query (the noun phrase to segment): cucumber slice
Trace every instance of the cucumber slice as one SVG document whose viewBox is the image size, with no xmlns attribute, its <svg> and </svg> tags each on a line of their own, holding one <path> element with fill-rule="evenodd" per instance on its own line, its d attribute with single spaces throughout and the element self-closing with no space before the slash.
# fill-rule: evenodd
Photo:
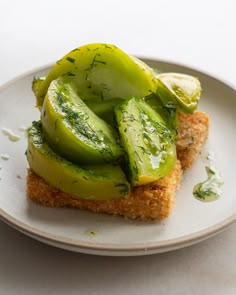
<svg viewBox="0 0 236 295">
<path fill-rule="evenodd" d="M 94 114 L 78 96 L 72 84 L 64 81 L 64 79 L 60 78 L 51 83 L 45 98 L 41 114 L 41 118 L 43 127 L 47 141 L 54 151 L 69 160 L 78 163 L 92 163 L 113 162 L 119 158 L 123 152 L 117 141 L 114 131 L 110 125 Z"/>
<path fill-rule="evenodd" d="M 165 176 L 171 172 L 176 162 L 176 150 L 173 136 L 171 132 L 167 127 L 163 118 L 142 99 L 133 98 L 120 105 L 115 109 L 115 113 L 122 143 L 127 154 L 129 163 L 130 179 L 133 186 L 143 185 L 157 180 Z"/>
<path fill-rule="evenodd" d="M 176 73 L 164 73 L 157 76 L 157 87 L 156 92 L 164 102 L 164 103 L 168 100 L 178 105 L 181 110 L 187 113 L 191 113 L 196 110 L 200 98 L 201 92 L 201 86 L 199 80 L 196 78 L 188 75 Z"/>
<path fill-rule="evenodd" d="M 42 130 L 42 126 L 40 122 L 34 122 L 28 133 L 28 141 L 27 158 L 29 165 L 34 172 L 41 177 L 52 186 L 65 192 L 81 198 L 95 200 L 105 200 L 121 198 L 128 195 L 130 191 L 130 185 L 124 173 L 120 167 L 116 165 L 108 164 L 88 166 L 79 166 L 68 161 L 61 157 L 49 148 L 45 140 Z"/>
</svg>

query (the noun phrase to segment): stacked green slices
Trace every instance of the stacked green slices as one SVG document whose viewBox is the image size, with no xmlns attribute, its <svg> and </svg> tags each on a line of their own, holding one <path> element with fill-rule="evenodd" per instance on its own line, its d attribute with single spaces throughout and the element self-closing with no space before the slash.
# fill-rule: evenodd
<svg viewBox="0 0 236 295">
<path fill-rule="evenodd" d="M 65 192 L 84 199 L 99 200 L 115 199 L 128 196 L 133 187 L 148 184 L 166 176 L 172 171 L 176 161 L 176 137 L 178 133 L 178 110 L 191 114 L 197 107 L 201 91 L 200 83 L 196 78 L 186 75 L 174 73 L 165 73 L 157 75 L 149 66 L 136 58 L 131 57 L 113 45 L 107 44 L 89 44 L 73 50 L 56 63 L 49 73 L 46 78 L 35 78 L 33 82 L 33 88 L 41 114 L 41 120 L 33 123 L 28 132 L 28 140 L 27 159 L 32 170 L 49 184 Z"/>
</svg>

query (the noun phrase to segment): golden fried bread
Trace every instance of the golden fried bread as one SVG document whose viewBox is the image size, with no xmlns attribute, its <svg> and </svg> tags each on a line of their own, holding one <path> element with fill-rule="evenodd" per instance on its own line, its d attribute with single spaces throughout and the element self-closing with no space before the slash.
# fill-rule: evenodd
<svg viewBox="0 0 236 295">
<path fill-rule="evenodd" d="M 204 112 L 196 111 L 192 114 L 179 113 L 179 130 L 176 147 L 177 151 L 177 156 L 180 161 L 183 170 L 190 168 L 199 155 L 201 151 L 202 147 L 206 140 L 208 136 L 209 124 L 209 118 Z"/>
<path fill-rule="evenodd" d="M 71 207 L 96 212 L 120 215 L 134 219 L 138 218 L 143 220 L 150 219 L 156 220 L 168 217 L 172 209 L 174 202 L 176 193 L 181 181 L 182 169 L 186 169 L 190 167 L 197 158 L 206 139 L 208 134 L 209 123 L 209 119 L 207 115 L 196 110 L 193 114 L 188 114 L 180 113 L 179 118 L 179 133 L 177 141 L 177 151 L 178 159 L 172 172 L 166 177 L 148 185 L 140 186 L 133 189 L 130 196 L 119 199 L 113 200 L 98 201 L 81 199 L 63 192 L 47 184 L 42 178 L 38 176 L 30 169 L 28 170 L 27 183 L 27 194 L 28 198 L 35 202 L 45 206 L 58 207 Z"/>
<path fill-rule="evenodd" d="M 179 161 L 178 161 L 172 173 L 163 179 L 151 184 L 134 188 L 130 196 L 119 199 L 111 200 L 105 200 L 101 201 L 80 199 L 56 189 L 46 183 L 42 178 L 38 176 L 30 169 L 28 170 L 27 185 L 27 194 L 30 199 L 45 206 L 58 207 L 71 207 L 105 213 L 122 215 L 133 219 L 138 218 L 143 219 L 161 219 L 167 217 L 171 211 L 174 201 L 174 197 L 180 183 L 182 172 Z"/>
</svg>

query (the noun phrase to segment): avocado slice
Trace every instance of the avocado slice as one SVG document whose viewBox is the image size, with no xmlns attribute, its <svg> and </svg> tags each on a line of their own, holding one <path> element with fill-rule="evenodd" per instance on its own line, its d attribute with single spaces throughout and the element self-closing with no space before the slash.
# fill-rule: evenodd
<svg viewBox="0 0 236 295">
<path fill-rule="evenodd" d="M 130 185 L 126 178 L 125 174 L 119 166 L 111 164 L 78 166 L 66 160 L 51 150 L 47 144 L 43 134 L 41 121 L 37 122 L 34 122 L 28 132 L 28 141 L 27 158 L 29 165 L 34 172 L 41 177 L 48 183 L 54 187 L 72 195 L 78 197 L 85 199 L 98 200 L 105 200 L 121 198 L 128 195 L 130 191 Z"/>
<path fill-rule="evenodd" d="M 113 162 L 119 158 L 120 158 L 123 152 L 120 146 L 117 142 L 118 140 L 112 127 L 90 110 L 88 106 L 80 99 L 71 82 L 65 82 L 63 78 L 59 78 L 59 79 L 52 81 L 46 95 L 41 113 L 41 119 L 47 142 L 54 151 L 72 162 L 81 163 L 96 163 Z"/>
<path fill-rule="evenodd" d="M 167 127 L 163 118 L 142 99 L 133 98 L 116 107 L 115 112 L 117 123 L 119 129 L 121 140 L 128 157 L 130 178 L 132 186 L 136 186 L 143 185 L 157 180 L 169 174 L 172 170 L 176 161 L 176 153 L 175 140 L 171 132 Z"/>
</svg>

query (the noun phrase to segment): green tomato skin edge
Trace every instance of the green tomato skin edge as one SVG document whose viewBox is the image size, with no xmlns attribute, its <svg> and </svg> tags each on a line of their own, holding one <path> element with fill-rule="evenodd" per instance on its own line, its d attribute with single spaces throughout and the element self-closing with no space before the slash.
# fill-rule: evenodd
<svg viewBox="0 0 236 295">
<path fill-rule="evenodd" d="M 59 77 L 63 77 L 75 83 L 78 90 L 79 96 L 83 99 L 96 100 L 94 101 L 115 98 L 120 98 L 125 99 L 133 97 L 131 96 L 142 97 L 156 90 L 156 80 L 153 70 L 143 63 L 137 61 L 137 59 L 131 57 L 115 46 L 110 44 L 96 43 L 98 44 L 90 44 L 77 48 L 66 55 L 56 63 L 47 76 L 44 82 L 40 85 L 40 89 L 37 93 L 37 103 L 39 107 L 41 107 L 48 88 L 51 82 Z"/>
<path fill-rule="evenodd" d="M 197 109 L 198 104 L 200 97 L 202 89 L 201 90 L 201 85 L 198 79 L 192 76 L 178 73 L 164 73 L 157 76 L 157 85 L 156 92 L 160 97 L 163 103 L 170 101 L 176 105 L 180 109 L 184 112 L 189 114 L 193 113 L 193 111 Z"/>
<path fill-rule="evenodd" d="M 57 79 L 51 83 L 44 101 L 41 118 L 43 127 L 47 141 L 54 151 L 69 160 L 76 163 L 96 163 L 113 162 L 121 157 L 123 152 L 116 139 L 113 129 L 104 121 L 93 113 L 78 96 L 71 83 L 66 82 L 62 79 Z"/>
<path fill-rule="evenodd" d="M 34 122 L 28 133 L 28 141 L 27 158 L 29 165 L 34 172 L 41 177 L 48 183 L 54 187 L 60 190 L 80 198 L 94 200 L 105 200 L 121 198 L 130 194 L 130 185 L 126 178 L 125 174 L 119 166 L 110 164 L 83 166 L 79 166 L 68 161 L 58 155 L 52 151 L 45 141 L 42 131 L 41 122 Z"/>
<path fill-rule="evenodd" d="M 131 185 L 136 186 L 143 185 L 157 180 L 169 174 L 172 170 L 176 162 L 176 150 L 173 136 L 166 126 L 164 121 L 146 102 L 141 99 L 134 98 L 118 106 L 115 110 L 116 118 L 122 142 L 125 150 L 128 156 L 130 176 L 131 176 Z"/>
</svg>

